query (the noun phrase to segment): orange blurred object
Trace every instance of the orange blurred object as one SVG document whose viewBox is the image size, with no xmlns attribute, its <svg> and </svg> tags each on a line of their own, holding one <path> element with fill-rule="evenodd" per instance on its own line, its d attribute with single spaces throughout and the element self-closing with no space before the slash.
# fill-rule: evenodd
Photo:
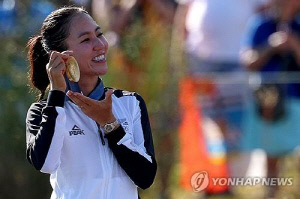
<svg viewBox="0 0 300 199">
<path fill-rule="evenodd" d="M 228 171 L 226 161 L 226 157 L 223 157 L 221 161 L 215 161 L 208 152 L 205 137 L 203 133 L 202 122 L 202 114 L 197 100 L 197 95 L 202 94 L 213 94 L 215 89 L 213 83 L 208 80 L 196 80 L 189 78 L 184 78 L 180 83 L 180 89 L 179 100 L 181 111 L 181 123 L 179 131 L 180 149 L 180 185 L 187 190 L 192 190 L 192 187 L 190 183 L 191 178 L 194 173 L 202 171 L 207 171 L 210 181 L 209 185 L 205 190 L 206 193 L 214 194 L 227 192 L 228 186 L 213 185 L 212 178 L 221 177 L 228 177 Z"/>
</svg>

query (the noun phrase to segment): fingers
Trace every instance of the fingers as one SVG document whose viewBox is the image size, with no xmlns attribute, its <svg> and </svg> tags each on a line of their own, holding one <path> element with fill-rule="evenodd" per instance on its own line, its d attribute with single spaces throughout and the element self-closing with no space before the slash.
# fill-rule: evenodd
<svg viewBox="0 0 300 199">
<path fill-rule="evenodd" d="M 46 66 L 47 71 L 50 82 L 50 89 L 53 90 L 60 90 L 64 92 L 65 92 L 66 88 L 66 84 L 64 76 L 64 74 L 66 70 L 66 66 L 65 62 L 73 52 L 71 51 L 65 51 L 61 53 L 56 51 L 51 51 L 49 61 Z"/>
<path fill-rule="evenodd" d="M 64 61 L 61 57 L 57 56 L 53 61 L 51 64 L 53 68 L 54 67 L 55 68 L 56 67 L 62 63 L 64 63 Z"/>
<path fill-rule="evenodd" d="M 101 101 L 94 100 L 89 98 L 85 96 L 80 93 L 69 91 L 68 90 L 67 95 L 82 111 L 82 112 L 94 120 L 102 126 L 103 125 L 107 123 L 115 120 L 115 118 L 112 112 L 112 101 L 111 96 L 113 92 L 113 89 L 109 89 L 105 94 L 105 99 Z"/>
<path fill-rule="evenodd" d="M 68 51 L 64 51 L 60 54 L 62 54 L 62 59 L 65 61 L 71 56 L 73 55 L 73 51 L 67 50 Z"/>
<path fill-rule="evenodd" d="M 103 100 L 110 104 L 112 103 L 112 100 L 111 95 L 113 94 L 114 90 L 113 89 L 109 89 L 105 94 L 105 99 Z"/>
<path fill-rule="evenodd" d="M 61 53 L 60 53 L 56 51 L 52 51 L 51 53 L 49 62 L 46 67 L 47 67 L 48 71 L 52 73 L 52 72 L 57 73 L 62 73 L 62 75 L 65 71 L 65 62 L 69 57 L 69 56 L 73 54 L 73 51 L 64 51 Z"/>
<path fill-rule="evenodd" d="M 73 51 L 64 51 L 61 53 L 60 53 L 56 51 L 51 51 L 49 63 L 54 63 L 54 61 L 58 58 L 64 60 L 62 61 L 66 61 L 69 57 L 73 55 Z"/>
<path fill-rule="evenodd" d="M 49 62 L 51 63 L 58 57 L 59 53 L 60 52 L 55 51 L 51 51 L 50 55 L 50 59 Z"/>
<path fill-rule="evenodd" d="M 85 108 L 94 107 L 94 109 L 98 108 L 105 109 L 104 107 L 111 107 L 112 101 L 111 94 L 112 96 L 113 90 L 114 89 L 111 89 L 107 91 L 105 95 L 105 99 L 102 101 L 97 101 L 85 96 L 80 93 L 71 91 L 70 90 L 67 92 L 67 96 L 78 106 L 81 108 Z"/>
<path fill-rule="evenodd" d="M 56 67 L 55 69 L 57 69 L 57 72 L 63 75 L 64 74 L 66 69 L 65 68 L 65 63 L 64 62 L 60 62 Z"/>
<path fill-rule="evenodd" d="M 69 90 L 67 93 L 67 95 L 75 104 L 81 108 L 85 108 L 91 104 L 92 103 L 92 99 L 90 99 L 79 93 L 75 92 L 73 92 Z"/>
<path fill-rule="evenodd" d="M 51 63 L 51 61 L 47 64 L 46 68 L 47 66 L 48 75 L 49 73 L 49 78 L 51 78 L 52 79 L 61 75 L 64 74 L 65 70 L 66 70 L 65 65 L 65 63 L 61 57 L 57 56 Z"/>
<path fill-rule="evenodd" d="M 50 55 L 50 57 L 55 55 L 58 54 L 69 56 L 72 56 L 73 55 L 73 51 L 71 50 L 67 50 L 60 53 L 60 52 L 54 50 L 49 53 Z"/>
<path fill-rule="evenodd" d="M 60 54 L 69 55 L 67 56 L 72 56 L 73 55 L 73 51 L 71 50 L 67 50 L 65 51 L 64 51 Z"/>
<path fill-rule="evenodd" d="M 49 63 L 47 65 L 47 69 L 56 68 L 62 61 L 63 63 L 63 60 L 61 56 L 59 56 L 58 52 L 54 51 L 52 51 L 50 57 Z"/>
</svg>

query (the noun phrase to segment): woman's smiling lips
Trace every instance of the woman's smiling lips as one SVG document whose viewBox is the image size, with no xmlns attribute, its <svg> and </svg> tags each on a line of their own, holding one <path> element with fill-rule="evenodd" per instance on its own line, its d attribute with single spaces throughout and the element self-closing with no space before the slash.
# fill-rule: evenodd
<svg viewBox="0 0 300 199">
<path fill-rule="evenodd" d="M 99 63 L 100 62 L 105 62 L 106 60 L 106 58 L 104 54 L 100 54 L 102 55 L 99 55 L 93 58 L 92 61 Z"/>
</svg>

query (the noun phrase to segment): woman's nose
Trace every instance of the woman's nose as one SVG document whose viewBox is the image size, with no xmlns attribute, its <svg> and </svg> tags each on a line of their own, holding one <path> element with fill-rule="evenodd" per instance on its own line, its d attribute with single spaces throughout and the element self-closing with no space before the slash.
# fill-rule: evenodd
<svg viewBox="0 0 300 199">
<path fill-rule="evenodd" d="M 97 38 L 95 39 L 94 50 L 100 50 L 106 48 L 105 40 L 104 42 L 101 38 Z"/>
</svg>

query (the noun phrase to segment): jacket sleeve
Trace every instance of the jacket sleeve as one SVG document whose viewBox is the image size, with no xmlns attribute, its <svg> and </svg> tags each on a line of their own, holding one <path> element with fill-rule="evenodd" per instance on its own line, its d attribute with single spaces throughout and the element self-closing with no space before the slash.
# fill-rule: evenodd
<svg viewBox="0 0 300 199">
<path fill-rule="evenodd" d="M 47 103 L 45 102 L 40 102 L 32 104 L 28 111 L 26 121 L 26 155 L 29 162 L 38 170 L 45 173 L 51 173 L 55 172 L 58 167 L 60 163 L 60 157 L 61 151 L 63 144 L 63 133 L 64 132 L 66 118 L 64 108 L 63 109 L 65 96 L 64 92 L 55 90 L 49 92 Z"/>
<path fill-rule="evenodd" d="M 134 110 L 133 125 L 131 132 L 125 132 L 122 125 L 112 132 L 106 135 L 107 140 L 108 138 L 108 143 L 117 160 L 120 165 L 135 184 L 140 188 L 145 189 L 151 186 L 154 180 L 156 173 L 157 168 L 157 164 L 155 158 L 153 143 L 150 124 L 146 107 L 145 103 L 141 96 L 134 94 L 134 96 L 137 100 L 136 107 Z"/>
</svg>

